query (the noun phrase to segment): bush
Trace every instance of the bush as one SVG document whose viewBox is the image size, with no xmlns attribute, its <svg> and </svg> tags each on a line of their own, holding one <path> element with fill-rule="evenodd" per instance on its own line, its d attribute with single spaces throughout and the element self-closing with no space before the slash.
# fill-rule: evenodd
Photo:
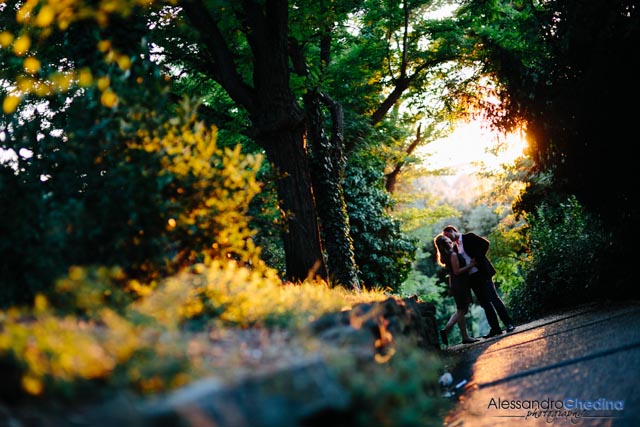
<svg viewBox="0 0 640 427">
<path fill-rule="evenodd" d="M 362 163 L 347 168 L 344 187 L 356 263 L 360 269 L 359 274 L 360 281 L 369 289 L 379 287 L 396 290 L 408 276 L 415 258 L 417 249 L 417 240 L 410 237 L 402 231 L 400 221 L 390 215 L 389 211 L 393 205 L 393 201 L 384 188 L 382 172 Z M 359 156 L 355 155 L 351 162 L 357 162 Z"/>
<path fill-rule="evenodd" d="M 524 283 L 509 290 L 508 297 L 511 308 L 515 315 L 522 318 L 538 317 L 545 312 L 564 307 L 568 307 L 605 297 L 607 284 L 602 275 L 602 271 L 610 260 L 608 256 L 612 242 L 612 237 L 605 229 L 597 218 L 585 211 L 574 197 L 570 197 L 556 205 L 543 204 L 535 212 L 528 217 L 528 257 L 524 263 Z"/>
<path fill-rule="evenodd" d="M 443 367 L 442 361 L 433 353 L 427 353 L 403 342 L 397 342 L 397 353 L 387 363 L 362 366 L 354 366 L 346 361 L 340 369 L 342 376 L 342 381 L 353 394 L 352 412 L 354 416 L 347 424 L 355 427 L 378 426 L 442 426 L 442 418 L 447 410 L 451 408 L 451 402 L 443 398 L 438 383 L 438 377 Z"/>
<path fill-rule="evenodd" d="M 50 147 L 32 160 L 21 159 L 16 166 L 9 163 L 0 166 L 1 231 L 6 238 L 0 245 L 0 271 L 4 272 L 0 307 L 31 302 L 37 293 L 50 291 L 57 278 L 62 276 L 74 265 L 102 265 L 122 268 L 127 276 L 146 281 L 162 277 L 194 264 L 225 256 L 248 263 L 257 268 L 265 268 L 258 249 L 252 240 L 254 234 L 246 214 L 250 202 L 261 189 L 255 175 L 261 164 L 261 155 L 243 155 L 238 148 L 220 148 L 216 143 L 216 128 L 208 128 L 195 120 L 195 110 L 185 104 L 183 110 L 166 122 L 131 123 L 130 131 L 107 137 L 110 127 L 117 125 L 113 120 L 105 120 L 103 131 L 89 138 L 89 130 L 72 132 L 64 142 L 51 135 L 43 139 Z M 12 135 L 17 138 L 27 137 L 28 126 Z M 42 171 L 48 171 L 46 180 L 41 179 Z M 78 107 L 71 107 L 67 113 L 72 114 Z M 18 192 L 29 196 L 18 197 Z"/>
</svg>

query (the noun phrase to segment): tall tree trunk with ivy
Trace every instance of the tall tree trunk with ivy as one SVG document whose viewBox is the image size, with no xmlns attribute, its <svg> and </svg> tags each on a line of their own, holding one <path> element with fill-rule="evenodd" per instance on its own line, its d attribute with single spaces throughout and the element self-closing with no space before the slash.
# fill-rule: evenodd
<svg viewBox="0 0 640 427">
<path fill-rule="evenodd" d="M 294 72 L 308 80 L 312 87 L 307 90 L 303 98 L 307 127 L 307 139 L 309 147 L 313 187 L 321 228 L 321 236 L 326 255 L 328 271 L 332 284 L 338 284 L 356 290 L 361 290 L 343 187 L 346 159 L 344 155 L 344 117 L 342 106 L 319 89 L 316 80 L 310 77 L 308 60 L 312 60 L 294 37 L 289 39 L 289 50 Z M 333 22 L 325 22 L 319 44 L 319 67 L 320 71 L 330 63 Z M 331 136 L 327 136 L 326 127 L 331 123 Z M 325 118 L 326 110 L 330 111 L 330 121 Z M 328 11 L 321 6 L 321 16 Z"/>
<path fill-rule="evenodd" d="M 316 91 L 310 91 L 305 96 L 305 108 L 308 125 L 308 139 L 311 150 L 310 162 L 313 175 L 313 185 L 319 214 L 324 245 L 327 255 L 327 261 L 330 277 L 343 286 L 354 289 L 359 290 L 360 286 L 355 258 L 353 242 L 350 231 L 349 221 L 342 183 L 346 165 L 346 160 L 343 153 L 343 132 L 344 124 L 342 107 L 327 96 Z M 323 104 L 327 105 L 331 111 L 332 125 L 332 137 L 328 137 L 324 129 Z"/>
</svg>

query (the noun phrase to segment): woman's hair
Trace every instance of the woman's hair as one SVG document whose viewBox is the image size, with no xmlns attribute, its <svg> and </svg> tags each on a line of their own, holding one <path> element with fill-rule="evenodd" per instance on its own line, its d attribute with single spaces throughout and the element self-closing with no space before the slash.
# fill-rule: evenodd
<svg viewBox="0 0 640 427">
<path fill-rule="evenodd" d="M 450 245 L 451 242 L 449 238 L 442 234 L 438 234 L 434 239 L 434 244 L 436 251 L 436 261 L 441 265 L 446 267 L 449 266 L 450 255 L 452 249 Z"/>
</svg>

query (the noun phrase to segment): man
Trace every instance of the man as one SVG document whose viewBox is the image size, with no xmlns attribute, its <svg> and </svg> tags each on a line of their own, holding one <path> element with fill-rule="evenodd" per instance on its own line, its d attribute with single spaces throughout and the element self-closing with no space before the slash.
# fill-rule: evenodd
<svg viewBox="0 0 640 427">
<path fill-rule="evenodd" d="M 461 233 L 452 225 L 447 225 L 443 230 L 443 234 L 450 238 L 456 244 L 458 252 L 463 256 L 468 263 L 471 259 L 475 259 L 477 268 L 469 271 L 470 286 L 483 309 L 490 327 L 490 332 L 483 338 L 488 338 L 503 334 L 497 317 L 505 324 L 506 332 L 512 332 L 515 328 L 513 321 L 497 292 L 492 278 L 496 272 L 495 268 L 486 256 L 490 244 L 488 240 L 474 233 Z"/>
</svg>

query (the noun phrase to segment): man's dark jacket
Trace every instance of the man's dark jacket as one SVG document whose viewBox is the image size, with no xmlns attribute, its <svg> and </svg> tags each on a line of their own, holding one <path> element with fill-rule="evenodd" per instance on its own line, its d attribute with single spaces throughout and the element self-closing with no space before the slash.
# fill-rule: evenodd
<svg viewBox="0 0 640 427">
<path fill-rule="evenodd" d="M 462 241 L 464 250 L 469 256 L 471 258 L 476 260 L 476 264 L 481 272 L 485 274 L 489 277 L 495 276 L 496 271 L 493 265 L 489 260 L 486 255 L 488 251 L 490 243 L 488 240 L 474 233 L 464 233 L 462 236 Z"/>
</svg>

